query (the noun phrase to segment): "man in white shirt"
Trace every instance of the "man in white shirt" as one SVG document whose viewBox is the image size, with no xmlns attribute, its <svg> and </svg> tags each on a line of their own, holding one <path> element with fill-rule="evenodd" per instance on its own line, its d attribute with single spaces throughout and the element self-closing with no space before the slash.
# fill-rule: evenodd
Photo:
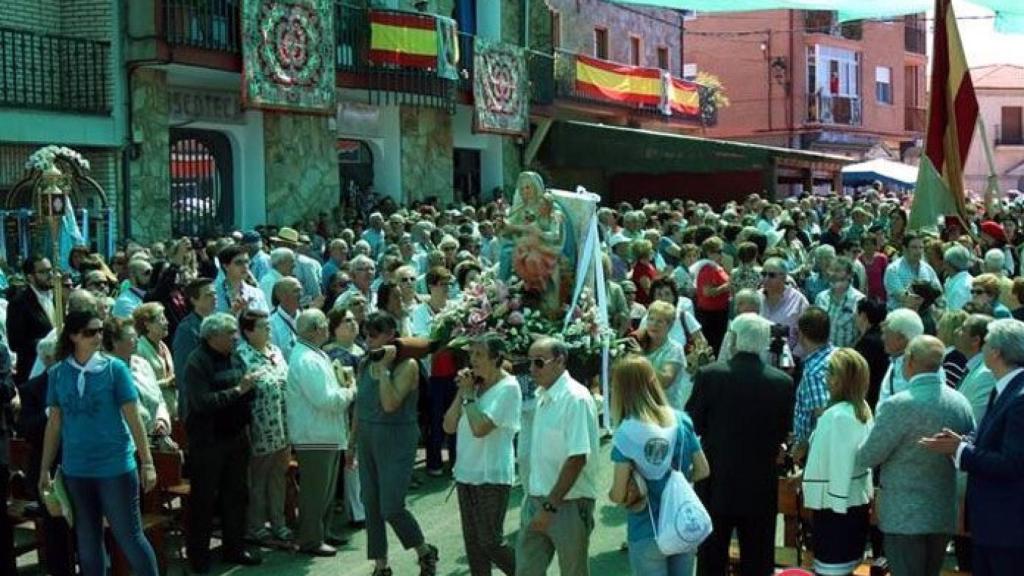
<svg viewBox="0 0 1024 576">
<path fill-rule="evenodd" d="M 129 281 L 129 286 L 123 290 L 116 300 L 112 312 L 113 316 L 123 319 L 131 318 L 133 311 L 143 303 L 146 292 L 145 287 L 150 284 L 153 268 L 149 262 L 141 258 L 135 258 L 128 263 Z"/>
<path fill-rule="evenodd" d="M 558 555 L 560 573 L 564 576 L 589 576 L 588 556 L 590 535 L 594 526 L 593 513 L 597 490 L 597 461 L 599 445 L 596 405 L 589 391 L 569 375 L 566 368 L 568 350 L 562 341 L 547 337 L 534 341 L 528 352 L 531 374 L 538 386 L 529 459 L 530 476 L 528 480 L 516 557 L 518 576 L 544 575 L 556 551 Z"/>
<path fill-rule="evenodd" d="M 969 271 L 971 260 L 970 254 L 966 247 L 956 244 L 946 250 L 943 257 L 945 265 L 950 269 L 951 273 L 945 282 L 944 293 L 948 310 L 960 310 L 972 299 L 971 288 L 973 277 Z"/>
<path fill-rule="evenodd" d="M 903 367 L 905 351 L 910 341 L 924 333 L 923 323 L 917 313 L 910 309 L 900 308 L 889 313 L 882 325 L 882 337 L 885 350 L 891 359 L 891 364 L 880 385 L 879 400 L 880 404 L 895 394 L 904 391 L 908 386 L 909 380 L 905 377 Z"/>
<path fill-rule="evenodd" d="M 276 304 L 274 311 L 270 316 L 269 321 L 272 343 L 280 349 L 284 358 L 289 358 L 296 343 L 297 338 L 296 319 L 300 310 L 299 302 L 302 294 L 302 288 L 297 279 L 290 277 L 279 279 L 274 288 L 273 294 Z"/>
<path fill-rule="evenodd" d="M 295 253 L 289 248 L 283 247 L 273 248 L 270 256 L 271 264 L 271 269 L 265 272 L 259 283 L 260 289 L 263 291 L 266 301 L 272 305 L 274 287 L 279 280 L 285 277 L 293 276 L 295 261 Z"/>
</svg>

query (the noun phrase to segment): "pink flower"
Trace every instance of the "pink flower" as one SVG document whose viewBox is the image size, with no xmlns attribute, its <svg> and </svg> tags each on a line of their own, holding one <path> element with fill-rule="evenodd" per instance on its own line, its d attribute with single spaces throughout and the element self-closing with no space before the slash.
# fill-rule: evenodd
<svg viewBox="0 0 1024 576">
<path fill-rule="evenodd" d="M 526 321 L 522 313 L 517 311 L 509 313 L 507 320 L 508 324 L 512 326 L 518 326 L 522 325 Z"/>
<path fill-rule="evenodd" d="M 476 310 L 469 314 L 468 322 L 471 326 L 475 327 L 479 326 L 483 324 L 487 321 L 488 317 L 487 313 L 481 310 Z"/>
</svg>

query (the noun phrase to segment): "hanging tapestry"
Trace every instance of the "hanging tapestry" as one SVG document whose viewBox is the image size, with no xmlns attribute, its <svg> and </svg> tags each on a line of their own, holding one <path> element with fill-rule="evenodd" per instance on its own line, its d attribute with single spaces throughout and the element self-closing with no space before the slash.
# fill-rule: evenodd
<svg viewBox="0 0 1024 576">
<path fill-rule="evenodd" d="M 455 19 L 437 16 L 437 28 L 438 50 L 437 71 L 439 77 L 451 80 L 459 80 L 458 64 L 460 59 L 457 26 Z"/>
<path fill-rule="evenodd" d="M 335 98 L 335 78 L 333 4 L 332 0 L 245 0 L 243 6 L 243 101 L 246 107 L 332 114 Z"/>
<path fill-rule="evenodd" d="M 486 132 L 510 135 L 526 135 L 528 128 L 528 88 L 525 56 L 522 48 L 505 44 L 489 43 L 477 37 L 474 47 L 474 101 L 475 105 L 474 126 L 476 132 Z"/>
</svg>

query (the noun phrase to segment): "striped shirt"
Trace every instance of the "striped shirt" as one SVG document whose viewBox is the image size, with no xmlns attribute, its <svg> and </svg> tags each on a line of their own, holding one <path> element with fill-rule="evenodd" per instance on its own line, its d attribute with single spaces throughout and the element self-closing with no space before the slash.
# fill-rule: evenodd
<svg viewBox="0 0 1024 576">
<path fill-rule="evenodd" d="M 926 262 L 920 261 L 915 269 L 901 257 L 890 264 L 887 268 L 884 275 L 884 282 L 887 295 L 887 307 L 890 311 L 902 307 L 902 299 L 914 281 L 923 280 L 941 289 L 941 284 L 937 275 L 932 267 Z"/>
<path fill-rule="evenodd" d="M 793 426 L 796 442 L 807 442 L 814 428 L 819 414 L 827 407 L 830 400 L 830 393 L 827 380 L 829 360 L 835 349 L 831 344 L 827 344 L 809 355 L 805 362 L 803 374 L 796 395 Z"/>
<path fill-rule="evenodd" d="M 855 324 L 857 306 L 860 300 L 864 298 L 864 294 L 850 286 L 839 299 L 834 295 L 832 289 L 821 292 L 817 297 L 815 305 L 827 312 L 830 323 L 830 343 L 837 347 L 852 347 L 860 337 L 860 333 Z"/>
</svg>

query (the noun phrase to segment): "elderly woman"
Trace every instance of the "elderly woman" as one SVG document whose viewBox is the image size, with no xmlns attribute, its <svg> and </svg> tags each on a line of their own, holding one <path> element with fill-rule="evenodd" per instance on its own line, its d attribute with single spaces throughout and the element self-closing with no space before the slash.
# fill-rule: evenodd
<svg viewBox="0 0 1024 576">
<path fill-rule="evenodd" d="M 359 342 L 359 324 L 352 310 L 344 307 L 332 309 L 327 315 L 330 339 L 322 348 L 330 359 L 339 383 L 346 386 L 354 385 L 356 371 L 366 352 Z M 366 513 L 361 496 L 361 489 L 356 463 L 354 446 L 350 445 L 343 453 L 344 468 L 339 475 L 339 493 L 344 494 L 344 502 L 351 523 L 356 526 L 365 524 Z M 352 445 L 356 436 L 355 421 L 352 417 L 354 407 L 349 407 L 349 435 Z"/>
<path fill-rule="evenodd" d="M 136 461 L 136 451 L 141 462 L 142 490 L 148 492 L 156 486 L 156 473 L 138 406 L 138 393 L 128 368 L 122 361 L 100 354 L 103 323 L 94 311 L 75 311 L 67 314 L 59 339 L 57 356 L 61 360 L 50 369 L 47 396 L 48 413 L 38 484 L 39 493 L 45 496 L 53 491 L 51 471 L 57 452 L 61 452 L 63 477 L 73 504 L 80 565 L 84 576 L 105 575 L 104 518 L 108 523 L 134 574 L 157 576 L 158 569 L 153 549 L 143 533 L 140 511 L 140 475 Z"/>
<path fill-rule="evenodd" d="M 973 278 L 969 270 L 971 266 L 971 256 L 969 250 L 960 244 L 953 244 L 944 252 L 943 259 L 947 274 L 944 284 L 944 292 L 947 310 L 960 310 L 972 299 L 971 290 Z"/>
<path fill-rule="evenodd" d="M 731 290 L 730 275 L 721 265 L 724 242 L 715 235 L 703 241 L 700 245 L 705 258 L 691 267 L 691 273 L 696 279 L 696 317 L 702 326 L 709 345 L 717 352 L 727 330 Z"/>
<path fill-rule="evenodd" d="M 637 287 L 631 280 L 623 280 L 620 284 L 625 299 L 629 317 L 629 324 L 626 331 L 627 332 L 633 329 L 639 328 L 641 321 L 646 317 L 647 311 L 646 307 L 636 301 Z"/>
<path fill-rule="evenodd" d="M 200 327 L 201 345 L 190 355 L 186 369 L 188 406 L 186 425 L 189 441 L 191 476 L 190 528 L 187 537 L 186 545 L 190 566 L 194 572 L 204 573 L 210 569 L 210 541 L 213 517 L 219 500 L 224 557 L 229 562 L 245 565 L 259 564 L 262 558 L 244 548 L 245 518 L 248 491 L 247 482 L 250 453 L 249 425 L 251 420 L 253 392 L 258 375 L 254 373 L 245 374 L 233 356 L 238 330 L 238 321 L 233 315 L 221 312 L 205 317 Z"/>
<path fill-rule="evenodd" d="M 168 322 L 164 314 L 163 306 L 154 302 L 148 302 L 135 309 L 133 316 L 136 331 L 139 336 L 136 353 L 149 363 L 156 378 L 157 383 L 161 390 L 168 408 L 173 415 L 178 413 L 178 403 L 177 392 L 175 388 L 175 376 L 173 359 L 171 351 L 164 341 L 168 334 Z"/>
<path fill-rule="evenodd" d="M 150 363 L 137 353 L 137 343 L 139 339 L 134 325 L 130 320 L 111 318 L 104 323 L 103 340 L 103 348 L 111 356 L 119 359 L 129 366 L 139 397 L 139 412 L 148 436 L 168 441 L 171 431 L 171 416 L 155 374 Z"/>
<path fill-rule="evenodd" d="M 631 249 L 635 262 L 632 270 L 631 279 L 637 287 L 636 302 L 646 306 L 652 302 L 651 285 L 659 274 L 652 262 L 654 252 L 652 243 L 645 239 L 639 239 L 632 242 Z"/>
<path fill-rule="evenodd" d="M 278 540 L 290 540 L 291 532 L 285 524 L 284 507 L 287 468 L 290 460 L 290 447 L 286 428 L 284 392 L 288 375 L 288 365 L 280 349 L 271 342 L 268 313 L 257 310 L 248 310 L 240 316 L 239 326 L 243 339 L 235 350 L 236 358 L 247 373 L 255 374 L 253 399 L 251 405 L 249 481 L 249 498 L 247 516 L 247 540 L 262 542 L 272 537 Z M 269 520 L 270 530 L 265 526 Z"/>
<path fill-rule="evenodd" d="M 764 280 L 762 289 L 763 295 L 762 316 L 777 326 L 784 326 L 787 331 L 787 342 L 796 356 L 803 357 L 803 350 L 798 346 L 797 327 L 797 321 L 809 304 L 807 300 L 801 292 L 787 283 L 788 275 L 784 261 L 778 258 L 769 258 L 764 264 L 762 273 Z"/>
<path fill-rule="evenodd" d="M 647 324 L 643 330 L 646 342 L 643 343 L 644 353 L 656 370 L 659 381 L 671 406 L 682 411 L 692 390 L 692 383 L 687 373 L 687 363 L 683 346 L 669 337 L 669 333 L 673 324 L 677 321 L 676 309 L 673 305 L 659 300 L 652 303 L 648 311 Z"/>
<path fill-rule="evenodd" d="M 269 307 L 265 298 L 263 291 L 247 282 L 251 275 L 249 266 L 250 258 L 246 248 L 241 245 L 229 245 L 221 250 L 217 257 L 224 276 L 216 282 L 216 311 L 221 312 L 229 312 L 237 316 L 247 309 L 259 309 L 269 312 Z"/>
<path fill-rule="evenodd" d="M 999 300 L 1001 292 L 1001 285 L 999 277 L 994 274 L 986 273 L 974 278 L 971 284 L 971 288 L 972 302 L 980 306 L 990 306 L 992 310 L 995 319 L 1011 318 L 1012 314 L 1008 308 L 1003 304 Z"/>
<path fill-rule="evenodd" d="M 507 575 L 515 574 L 515 555 L 512 548 L 504 544 L 503 527 L 512 485 L 515 479 L 514 438 L 520 428 L 522 399 L 521 389 L 516 378 L 502 368 L 507 353 L 505 342 L 497 335 L 488 333 L 470 347 L 470 367 L 458 373 L 458 391 L 444 416 L 444 432 L 457 435 L 459 457 L 454 468 L 465 546 L 471 574 L 475 576 L 491 575 L 493 565 Z"/>
</svg>

